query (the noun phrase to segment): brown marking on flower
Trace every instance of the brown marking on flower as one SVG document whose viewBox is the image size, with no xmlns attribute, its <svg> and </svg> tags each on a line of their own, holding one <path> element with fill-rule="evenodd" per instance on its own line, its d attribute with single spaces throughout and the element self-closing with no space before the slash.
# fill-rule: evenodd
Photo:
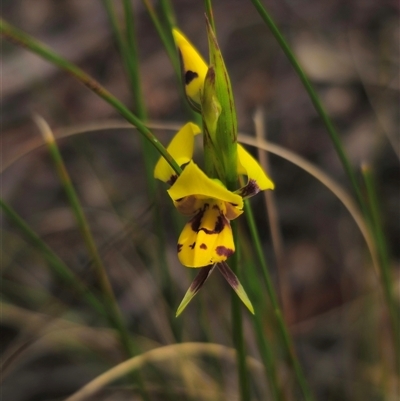
<svg viewBox="0 0 400 401">
<path fill-rule="evenodd" d="M 200 209 L 198 213 L 193 217 L 190 223 L 191 223 L 191 227 L 193 231 L 197 233 L 200 229 L 200 225 L 205 212 L 208 209 L 209 205 L 208 203 L 205 203 L 202 209 Z"/>
<path fill-rule="evenodd" d="M 174 174 L 175 175 L 171 175 L 170 179 L 167 182 L 168 184 L 172 186 L 174 184 L 178 177 L 178 175 Z"/>
<path fill-rule="evenodd" d="M 226 224 L 226 221 L 224 216 L 222 215 L 224 214 L 220 214 L 217 219 L 214 229 L 214 233 L 215 233 L 219 234 L 224 228 Z"/>
<path fill-rule="evenodd" d="M 220 256 L 224 256 L 228 258 L 229 257 L 234 253 L 234 250 L 231 249 L 224 246 L 219 246 L 217 247 L 216 248 L 216 253 Z"/>
<path fill-rule="evenodd" d="M 179 253 L 182 249 L 183 245 L 179 243 L 177 245 L 177 253 Z"/>
<path fill-rule="evenodd" d="M 200 246 L 200 250 L 201 249 L 207 250 L 207 245 L 204 243 L 203 242 Z"/>
<path fill-rule="evenodd" d="M 195 72 L 188 70 L 185 74 L 185 84 L 188 85 L 195 79 L 198 78 L 198 74 Z"/>
<path fill-rule="evenodd" d="M 192 242 L 194 243 L 188 246 L 193 250 L 196 244 L 196 242 Z"/>
<path fill-rule="evenodd" d="M 260 189 L 257 183 L 254 179 L 250 179 L 248 183 L 244 187 L 240 189 L 240 196 L 242 196 L 244 198 L 250 197 L 256 195 L 260 190 Z"/>
</svg>

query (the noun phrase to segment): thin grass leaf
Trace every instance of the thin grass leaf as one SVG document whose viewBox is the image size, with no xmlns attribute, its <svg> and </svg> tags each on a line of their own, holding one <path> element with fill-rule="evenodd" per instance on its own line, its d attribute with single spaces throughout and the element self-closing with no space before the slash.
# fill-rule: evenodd
<svg viewBox="0 0 400 401">
<path fill-rule="evenodd" d="M 180 175 L 181 169 L 158 140 L 145 125 L 118 100 L 95 80 L 83 71 L 73 64 L 64 59 L 55 53 L 49 48 L 20 30 L 14 27 L 2 19 L 0 19 L 0 31 L 5 38 L 35 53 L 73 76 L 92 91 L 103 99 L 117 110 L 126 120 L 135 126 L 138 130 L 157 150 L 167 161 L 175 171 Z"/>
<path fill-rule="evenodd" d="M 185 342 L 187 343 L 173 344 L 153 349 L 119 364 L 102 374 L 98 376 L 75 393 L 69 397 L 64 401 L 83 401 L 95 395 L 102 389 L 108 385 L 125 376 L 130 372 L 142 368 L 147 364 L 169 362 L 177 358 L 189 358 L 212 357 L 231 360 L 235 359 L 235 350 L 219 344 L 215 344 L 194 342 Z M 245 363 L 249 372 L 257 372 L 263 369 L 262 364 L 254 358 L 247 357 Z M 245 401 L 251 400 L 250 398 Z"/>
<path fill-rule="evenodd" d="M 176 18 L 173 7 L 172 6 L 170 0 L 160 0 L 160 4 L 161 14 L 168 25 L 167 26 L 168 29 L 171 33 L 173 25 L 174 26 L 176 26 Z M 173 39 L 171 35 L 171 39 L 173 43 Z"/>
<path fill-rule="evenodd" d="M 292 163 L 311 175 L 319 181 L 331 191 L 342 203 L 351 215 L 363 236 L 369 251 L 376 274 L 379 274 L 379 262 L 375 243 L 366 222 L 366 218 L 363 216 L 353 198 L 336 182 L 319 168 L 298 155 L 276 144 L 262 140 L 257 140 L 248 136 L 240 135 L 239 140 L 243 143 L 262 149 L 278 156 Z"/>
<path fill-rule="evenodd" d="M 236 294 L 232 293 L 231 298 L 232 337 L 233 343 L 237 352 L 238 378 L 239 383 L 240 399 L 242 401 L 247 401 L 251 399 L 250 385 L 247 367 L 246 366 L 246 349 L 243 328 L 243 319 L 242 314 L 241 301 Z M 240 248 L 236 246 L 236 252 L 230 257 L 230 263 L 234 274 L 238 274 L 239 268 L 239 262 L 238 264 Z M 232 225 L 233 237 L 236 243 L 238 237 L 237 233 L 238 229 L 236 221 L 232 221 L 231 224 Z"/>
<path fill-rule="evenodd" d="M 283 36 L 279 29 L 266 9 L 261 3 L 260 0 L 251 0 L 251 1 L 265 23 L 269 28 L 295 70 L 306 90 L 317 112 L 324 123 L 337 154 L 350 181 L 359 204 L 364 213 L 366 212 L 365 205 L 353 168 L 347 156 L 341 140 L 331 120 L 325 110 L 317 94 L 308 78 L 301 67 L 289 45 Z"/>
<path fill-rule="evenodd" d="M 210 276 L 216 265 L 212 265 L 201 268 L 198 274 L 193 281 L 177 309 L 176 314 L 176 318 L 180 315 L 198 292 Z"/>
<path fill-rule="evenodd" d="M 252 318 L 252 322 L 260 355 L 265 368 L 266 380 L 269 384 L 272 397 L 272 400 L 281 401 L 286 401 L 283 389 L 278 377 L 278 365 L 277 360 L 274 354 L 274 350 L 277 346 L 271 343 L 268 337 L 265 329 L 266 325 L 271 325 L 271 320 L 272 312 L 259 276 L 259 273 L 253 260 L 255 257 L 251 248 L 251 255 L 246 256 L 246 271 L 245 282 L 255 306 L 255 312 Z M 247 234 L 241 232 L 239 237 L 243 248 L 243 243 L 248 241 Z"/>
<path fill-rule="evenodd" d="M 58 175 L 66 193 L 71 208 L 73 212 L 90 256 L 92 258 L 95 271 L 107 308 L 109 319 L 118 330 L 121 338 L 121 341 L 127 353 L 131 356 L 136 354 L 137 350 L 133 348 L 130 337 L 125 325 L 120 311 L 110 282 L 93 237 L 91 233 L 89 225 L 84 214 L 77 195 L 74 188 L 53 135 L 48 125 L 43 118 L 35 115 L 35 120 L 41 132 L 57 171 Z"/>
<path fill-rule="evenodd" d="M 10 220 L 21 232 L 28 242 L 32 244 L 42 255 L 46 260 L 54 273 L 64 282 L 83 296 L 86 302 L 100 314 L 106 316 L 106 312 L 104 307 L 100 301 L 95 296 L 85 285 L 65 264 L 54 252 L 27 224 L 4 200 L 0 199 L 0 206 Z"/>
<path fill-rule="evenodd" d="M 370 167 L 365 164 L 362 167 L 362 171 L 367 192 L 371 225 L 371 229 L 375 239 L 377 246 L 380 262 L 380 274 L 381 282 L 387 307 L 389 312 L 389 316 L 392 329 L 395 353 L 396 354 L 395 361 L 397 373 L 400 377 L 400 309 L 397 303 L 394 295 L 389 254 L 385 237 L 382 226 L 382 222 L 381 215 L 377 193 L 377 189 Z"/>
<path fill-rule="evenodd" d="M 305 400 L 312 401 L 313 397 L 305 376 L 296 354 L 292 339 L 283 317 L 268 269 L 263 253 L 260 239 L 253 212 L 248 200 L 245 200 L 245 214 L 250 231 L 250 233 L 256 252 L 257 258 L 261 268 L 267 291 L 278 325 L 279 332 L 284 345 L 287 356 L 294 371 L 296 378 Z"/>
<path fill-rule="evenodd" d="M 160 37 L 168 55 L 170 59 L 176 74 L 180 77 L 180 70 L 179 61 L 175 50 L 175 46 L 170 32 L 167 34 L 163 27 L 161 22 L 157 15 L 155 10 L 149 0 L 143 0 L 143 4 L 144 4 L 155 27 Z"/>
<path fill-rule="evenodd" d="M 210 0 L 206 0 L 204 1 L 205 5 L 206 15 L 209 22 L 211 26 L 214 33 L 215 35 L 216 33 L 215 24 L 214 19 L 212 5 L 212 1 Z"/>
<path fill-rule="evenodd" d="M 136 108 L 136 112 L 139 118 L 143 121 L 147 121 L 147 113 L 144 100 L 139 69 L 139 58 L 135 30 L 135 17 L 133 12 L 132 3 L 130 0 L 123 0 L 124 14 L 125 18 L 126 40 L 127 46 L 122 49 L 126 54 L 122 55 L 129 60 L 129 76 L 131 83 L 131 90 Z"/>
</svg>

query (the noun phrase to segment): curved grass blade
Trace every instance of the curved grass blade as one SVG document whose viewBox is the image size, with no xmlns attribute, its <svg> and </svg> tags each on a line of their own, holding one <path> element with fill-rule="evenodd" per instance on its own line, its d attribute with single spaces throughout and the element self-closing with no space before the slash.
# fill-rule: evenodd
<svg viewBox="0 0 400 401">
<path fill-rule="evenodd" d="M 95 80 L 78 67 L 56 54 L 49 48 L 22 31 L 16 28 L 2 19 L 0 19 L 0 31 L 2 35 L 12 42 L 25 48 L 40 56 L 73 76 L 92 91 L 112 106 L 129 122 L 135 126 L 138 130 L 157 150 L 167 161 L 175 171 L 180 175 L 181 169 L 175 161 L 149 129 L 144 125 L 140 119 L 131 112 L 116 98 Z"/>
<path fill-rule="evenodd" d="M 374 236 L 378 251 L 380 260 L 380 276 L 385 299 L 389 313 L 389 317 L 392 329 L 395 353 L 398 356 L 395 359 L 397 373 L 400 377 L 400 309 L 395 299 L 391 275 L 390 262 L 387 245 L 382 226 L 380 209 L 377 194 L 377 190 L 371 170 L 368 165 L 362 165 L 362 171 L 367 192 L 369 206 L 371 226 L 371 230 Z"/>
<path fill-rule="evenodd" d="M 306 90 L 317 112 L 324 123 L 337 154 L 351 183 L 358 202 L 365 215 L 366 210 L 365 205 L 354 171 L 346 154 L 340 138 L 331 120 L 325 110 L 318 96 L 311 83 L 298 62 L 288 43 L 287 43 L 279 29 L 266 9 L 261 3 L 260 0 L 251 0 L 251 1 L 265 23 L 269 28 L 295 70 Z"/>
<path fill-rule="evenodd" d="M 119 331 L 122 343 L 129 356 L 135 355 L 137 352 L 133 349 L 131 341 L 116 300 L 111 284 L 109 280 L 104 266 L 99 254 L 89 226 L 72 183 L 53 135 L 48 125 L 43 118 L 35 115 L 35 120 L 42 134 L 64 189 L 89 253 L 93 261 L 93 264 L 107 309 L 109 318 L 111 322 Z"/>
</svg>

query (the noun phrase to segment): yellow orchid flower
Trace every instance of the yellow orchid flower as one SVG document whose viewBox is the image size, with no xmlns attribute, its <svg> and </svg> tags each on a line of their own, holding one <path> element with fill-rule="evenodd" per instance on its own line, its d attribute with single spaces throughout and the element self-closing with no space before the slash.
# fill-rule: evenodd
<svg viewBox="0 0 400 401">
<path fill-rule="evenodd" d="M 199 127 L 189 122 L 174 137 L 167 149 L 180 166 L 184 168 L 182 174 L 178 177 L 169 165 L 161 157 L 155 168 L 155 177 L 165 182 L 172 184 L 168 192 L 178 211 L 187 216 L 191 216 L 191 220 L 186 224 L 178 240 L 178 258 L 183 265 L 188 267 L 199 268 L 224 261 L 235 252 L 235 247 L 231 227 L 229 222 L 242 214 L 243 204 L 243 199 L 254 195 L 261 190 L 273 189 L 274 185 L 257 162 L 242 146 L 238 144 L 238 154 L 237 173 L 248 176 L 248 182 L 244 187 L 235 192 L 230 191 L 217 179 L 211 179 L 191 160 L 193 153 L 193 139 L 200 131 Z"/>
<path fill-rule="evenodd" d="M 194 136 L 202 132 L 196 124 L 189 123 L 182 127 L 172 140 L 167 149 L 170 154 L 183 171 L 179 176 L 163 158 L 158 161 L 154 173 L 155 177 L 171 185 L 168 192 L 179 212 L 191 218 L 179 237 L 177 246 L 178 258 L 183 265 L 192 268 L 201 268 L 185 295 L 177 311 L 177 316 L 181 313 L 196 294 L 216 267 L 249 310 L 254 313 L 252 304 L 238 278 L 229 267 L 226 261 L 236 250 L 230 221 L 243 214 L 243 200 L 265 189 L 273 189 L 274 185 L 257 162 L 241 145 L 237 144 L 237 127 L 236 114 L 230 81 L 215 35 L 207 19 L 206 21 L 210 53 L 210 66 L 207 65 L 197 51 L 179 30 L 173 29 L 173 36 L 179 52 L 182 73 L 186 96 L 192 108 L 201 113 L 203 122 L 204 167 L 207 175 L 193 161 Z M 233 192 L 239 174 L 247 176 L 247 185 Z"/>
</svg>

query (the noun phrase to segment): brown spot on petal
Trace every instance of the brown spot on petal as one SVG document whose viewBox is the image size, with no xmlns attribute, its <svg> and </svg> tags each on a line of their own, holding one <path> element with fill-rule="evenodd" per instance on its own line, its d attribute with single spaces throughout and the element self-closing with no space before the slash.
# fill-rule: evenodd
<svg viewBox="0 0 400 401">
<path fill-rule="evenodd" d="M 198 77 L 198 74 L 195 72 L 188 70 L 185 74 L 185 84 L 188 85 L 196 78 Z"/>
<path fill-rule="evenodd" d="M 248 183 L 244 187 L 240 189 L 239 194 L 241 196 L 244 198 L 247 198 L 256 195 L 259 191 L 260 193 L 260 189 L 257 183 L 254 179 L 250 179 Z"/>
<path fill-rule="evenodd" d="M 178 243 L 177 246 L 177 252 L 179 253 L 182 249 L 182 247 L 183 245 Z"/>
<path fill-rule="evenodd" d="M 200 246 L 200 250 L 201 249 L 207 250 L 207 245 L 204 243 L 203 242 Z"/>
<path fill-rule="evenodd" d="M 235 251 L 231 249 L 224 246 L 218 246 L 216 249 L 216 253 L 221 256 L 230 257 L 234 252 Z"/>
<path fill-rule="evenodd" d="M 217 221 L 214 228 L 214 232 L 218 234 L 224 229 L 226 222 L 226 221 L 223 215 L 222 214 L 218 216 Z"/>
<path fill-rule="evenodd" d="M 200 227 L 201 221 L 206 210 L 208 209 L 209 205 L 208 203 L 205 203 L 202 209 L 192 218 L 191 223 L 191 227 L 193 231 L 197 233 L 200 229 Z"/>
<path fill-rule="evenodd" d="M 196 242 L 195 242 L 192 244 L 188 246 L 192 249 L 194 249 L 194 248 L 196 244 Z"/>
<path fill-rule="evenodd" d="M 174 184 L 178 177 L 178 175 L 174 174 L 176 175 L 171 175 L 170 179 L 167 182 L 168 184 L 172 186 Z"/>
</svg>

